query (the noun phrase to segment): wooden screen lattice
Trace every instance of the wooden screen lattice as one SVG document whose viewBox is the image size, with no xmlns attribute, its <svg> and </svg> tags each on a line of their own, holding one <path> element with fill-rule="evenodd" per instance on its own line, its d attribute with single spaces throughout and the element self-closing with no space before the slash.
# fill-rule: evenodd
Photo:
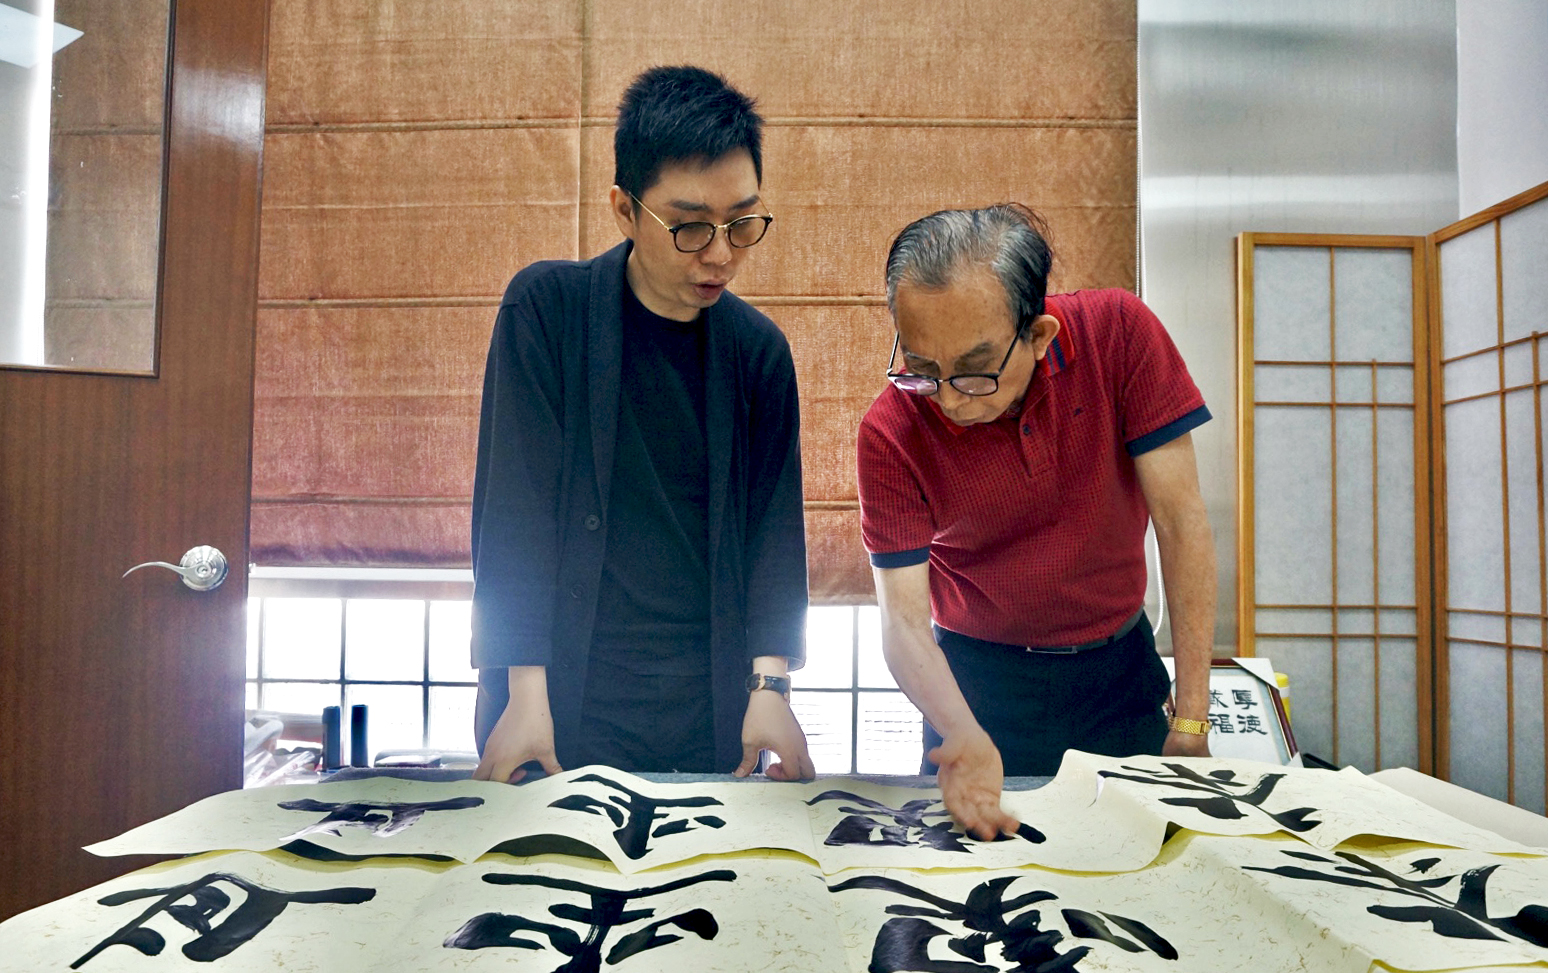
<svg viewBox="0 0 1548 973">
<path fill-rule="evenodd" d="M 1238 642 L 1241 655 L 1264 655 L 1289 676 L 1294 730 L 1304 752 L 1369 771 L 1394 765 L 1430 767 L 1430 626 L 1428 556 L 1428 381 L 1426 309 L 1424 238 L 1245 233 L 1238 238 L 1239 347 L 1239 525 Z"/>
<path fill-rule="evenodd" d="M 1437 528 L 1437 758 L 1440 774 L 1469 788 L 1543 813 L 1548 767 L 1543 715 L 1548 709 L 1548 582 L 1544 474 L 1544 374 L 1548 369 L 1548 281 L 1541 270 L 1548 255 L 1548 183 L 1429 236 L 1431 304 L 1435 308 L 1433 380 L 1438 393 Z"/>
</svg>

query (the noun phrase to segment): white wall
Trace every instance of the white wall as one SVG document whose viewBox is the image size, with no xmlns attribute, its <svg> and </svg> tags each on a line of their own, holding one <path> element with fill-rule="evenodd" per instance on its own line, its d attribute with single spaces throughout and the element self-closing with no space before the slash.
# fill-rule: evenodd
<svg viewBox="0 0 1548 973">
<path fill-rule="evenodd" d="M 1236 503 L 1234 236 L 1243 231 L 1425 235 L 1457 219 L 1456 8 L 1454 0 L 1139 0 L 1142 265 L 1143 296 L 1169 328 L 1216 418 L 1195 433 L 1203 491 L 1216 535 L 1220 575 L 1216 652 L 1231 655 L 1235 647 Z M 1519 0 L 1519 5 L 1548 9 L 1546 0 Z"/>
<path fill-rule="evenodd" d="M 1459 218 L 1465 217 L 1548 180 L 1548 3 L 1543 0 L 1457 0 L 1457 153 L 1459 184 Z"/>
</svg>

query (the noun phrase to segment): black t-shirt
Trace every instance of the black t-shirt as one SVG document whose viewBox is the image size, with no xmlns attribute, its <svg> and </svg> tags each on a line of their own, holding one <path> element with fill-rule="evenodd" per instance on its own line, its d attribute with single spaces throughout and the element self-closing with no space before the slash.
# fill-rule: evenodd
<svg viewBox="0 0 1548 973">
<path fill-rule="evenodd" d="M 653 314 L 625 287 L 620 402 L 611 489 L 605 522 L 607 535 L 582 718 L 584 762 L 602 762 L 634 771 L 713 771 L 708 554 L 708 466 L 705 409 L 704 337 L 702 319 L 683 323 Z"/>
</svg>

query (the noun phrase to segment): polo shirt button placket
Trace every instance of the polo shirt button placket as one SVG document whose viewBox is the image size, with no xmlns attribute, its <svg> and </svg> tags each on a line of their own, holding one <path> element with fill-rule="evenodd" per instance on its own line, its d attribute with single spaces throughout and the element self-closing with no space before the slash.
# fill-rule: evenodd
<svg viewBox="0 0 1548 973">
<path fill-rule="evenodd" d="M 1023 419 L 1020 427 L 1022 435 L 1020 443 L 1024 471 L 1030 476 L 1036 474 L 1040 468 L 1040 445 L 1033 435 L 1033 427 L 1029 420 Z"/>
</svg>

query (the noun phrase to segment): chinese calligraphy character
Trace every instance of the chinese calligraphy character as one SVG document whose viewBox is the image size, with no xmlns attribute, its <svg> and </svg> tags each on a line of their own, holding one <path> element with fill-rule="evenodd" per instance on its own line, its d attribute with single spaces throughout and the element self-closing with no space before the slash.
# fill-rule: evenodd
<svg viewBox="0 0 1548 973">
<path fill-rule="evenodd" d="M 1237 726 L 1237 731 L 1243 733 L 1253 733 L 1261 735 L 1268 735 L 1261 723 L 1260 717 L 1256 715 L 1236 714 Z"/>
<path fill-rule="evenodd" d="M 1227 705 L 1221 695 L 1219 690 L 1212 688 L 1209 691 L 1209 709 L 1223 708 Z"/>
<path fill-rule="evenodd" d="M 1253 708 L 1258 705 L 1255 695 L 1252 690 L 1244 689 L 1232 689 L 1233 702 L 1240 708 Z"/>
<path fill-rule="evenodd" d="M 211 962 L 226 956 L 264 930 L 292 903 L 325 903 L 349 905 L 370 901 L 376 894 L 376 889 L 352 887 L 290 893 L 264 887 L 232 874 L 216 872 L 177 887 L 129 890 L 111 894 L 99 900 L 101 905 L 114 906 L 149 897 L 160 896 L 149 908 L 70 965 L 77 970 L 111 945 L 129 945 L 148 957 L 159 955 L 166 943 L 163 935 L 143 924 L 161 912 L 199 935 L 181 948 L 186 958 L 198 962 Z M 210 922 L 231 906 L 232 897 L 216 885 L 223 882 L 245 892 L 245 899 L 218 924 Z"/>
<path fill-rule="evenodd" d="M 1218 713 L 1212 712 L 1207 715 L 1212 728 L 1216 732 L 1226 734 L 1235 733 L 1234 729 L 1230 721 L 1230 713 Z"/>
<path fill-rule="evenodd" d="M 591 900 L 588 908 L 566 902 L 549 906 L 548 913 L 555 918 L 587 927 L 584 937 L 567 926 L 501 913 L 484 913 L 469 920 L 442 943 L 446 948 L 471 949 L 502 947 L 536 950 L 545 948 L 534 938 L 519 937 L 517 933 L 535 933 L 547 938 L 550 947 L 570 958 L 552 973 L 598 973 L 604 958 L 602 952 L 609 934 L 617 927 L 650 919 L 656 914 L 652 908 L 625 909 L 630 902 L 706 882 L 735 881 L 737 873 L 723 868 L 645 889 L 615 890 L 562 879 L 527 874 L 487 873 L 482 879 L 493 885 L 527 885 L 583 894 Z M 681 940 L 683 935 L 661 931 L 671 926 L 707 941 L 715 939 L 720 926 L 707 909 L 695 908 L 649 924 L 624 936 L 608 950 L 605 961 L 612 966 L 634 955 Z"/>
<path fill-rule="evenodd" d="M 358 802 L 334 803 L 305 799 L 279 803 L 283 809 L 327 814 L 322 820 L 299 831 L 283 840 L 288 841 L 300 839 L 312 834 L 331 834 L 339 837 L 344 827 L 368 828 L 375 837 L 387 838 L 408 829 L 430 811 L 459 810 L 477 807 L 485 803 L 483 798 L 466 796 L 433 802 L 395 803 L 387 802 Z"/>
<path fill-rule="evenodd" d="M 1295 865 L 1267 868 L 1244 866 L 1244 870 L 1274 874 L 1285 878 L 1402 894 L 1417 904 L 1402 906 L 1373 904 L 1366 907 L 1367 913 L 1392 921 L 1427 926 L 1435 935 L 1457 939 L 1480 940 L 1505 940 L 1506 934 L 1540 947 L 1548 947 L 1548 908 L 1540 904 L 1527 904 L 1513 915 L 1490 917 L 1487 906 L 1487 886 L 1499 863 L 1471 869 L 1459 875 L 1429 875 L 1441 859 L 1437 857 L 1418 859 L 1408 863 L 1406 876 L 1353 853 L 1335 852 L 1342 865 L 1333 859 L 1308 852 L 1282 851 L 1285 856 L 1329 868 L 1311 868 Z M 1437 891 L 1456 881 L 1454 900 Z"/>
<path fill-rule="evenodd" d="M 711 828 L 722 828 L 726 821 L 714 815 L 684 816 L 670 821 L 662 808 L 697 808 L 723 805 L 719 800 L 704 796 L 673 799 L 650 798 L 597 775 L 588 774 L 575 778 L 577 782 L 596 782 L 617 790 L 626 796 L 611 795 L 609 803 L 581 794 L 571 795 L 552 803 L 550 807 L 608 816 L 617 828 L 613 835 L 623 853 L 634 861 L 648 853 L 648 840 L 693 831 L 695 823 Z M 659 819 L 667 822 L 652 828 Z"/>
<path fill-rule="evenodd" d="M 869 971 L 879 973 L 997 973 L 1002 967 L 985 964 L 989 947 L 997 947 L 1012 973 L 1077 969 L 1076 963 L 1093 949 L 1084 945 L 1062 952 L 1056 948 L 1066 937 L 1059 929 L 1043 928 L 1041 911 L 1027 907 L 1058 898 L 1054 892 L 1035 889 L 1009 899 L 1004 895 L 1017 878 L 1001 876 L 978 884 L 961 904 L 894 879 L 877 876 L 863 876 L 829 887 L 835 893 L 853 889 L 873 889 L 916 899 L 934 908 L 905 905 L 887 906 L 886 913 L 893 916 L 877 931 Z M 1059 913 L 1074 938 L 1103 940 L 1129 952 L 1152 951 L 1164 959 L 1175 960 L 1179 954 L 1169 942 L 1139 921 L 1107 913 L 1097 914 L 1066 908 Z M 973 962 L 930 957 L 931 941 L 945 936 L 948 951 Z M 941 923 L 963 928 L 961 935 Z"/>
<path fill-rule="evenodd" d="M 956 831 L 943 802 L 937 799 L 920 799 L 907 802 L 900 808 L 892 808 L 875 801 L 841 790 L 826 791 L 807 801 L 809 807 L 828 800 L 857 802 L 862 807 L 840 806 L 845 815 L 831 830 L 823 844 L 831 846 L 856 845 L 903 847 L 914 845 L 949 852 L 971 853 L 960 831 Z M 1033 826 L 1022 823 L 1016 836 L 1031 843 L 1042 843 L 1047 837 Z M 994 840 L 1009 840 L 1009 836 L 1001 835 Z M 929 818 L 941 819 L 930 823 Z"/>
<path fill-rule="evenodd" d="M 1147 785 L 1161 786 L 1205 796 L 1161 798 L 1161 803 L 1181 807 L 1189 807 L 1218 820 L 1244 819 L 1243 806 L 1264 814 L 1279 826 L 1294 833 L 1309 832 L 1324 823 L 1307 817 L 1318 812 L 1317 808 L 1303 807 L 1271 812 L 1266 806 L 1276 787 L 1287 775 L 1283 773 L 1263 774 L 1248 791 L 1250 779 L 1238 779 L 1236 771 L 1221 769 L 1202 774 L 1185 765 L 1165 763 L 1166 772 L 1124 765 L 1123 769 L 1132 773 L 1099 771 L 1099 776 Z"/>
</svg>

